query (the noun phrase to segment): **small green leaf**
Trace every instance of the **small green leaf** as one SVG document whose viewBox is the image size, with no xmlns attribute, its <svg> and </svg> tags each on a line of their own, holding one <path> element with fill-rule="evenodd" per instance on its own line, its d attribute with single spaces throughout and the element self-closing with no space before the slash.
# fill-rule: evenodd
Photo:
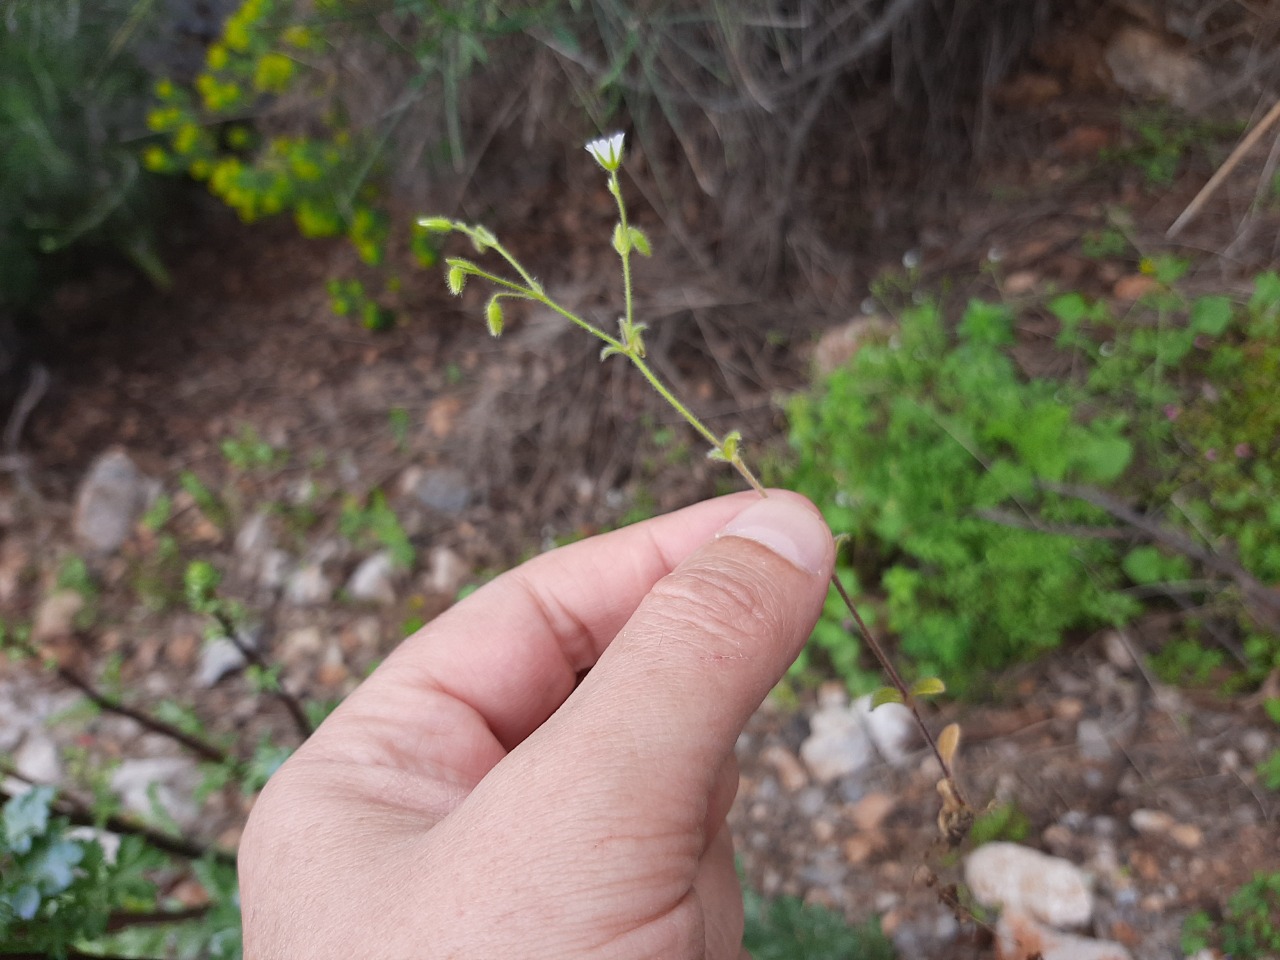
<svg viewBox="0 0 1280 960">
<path fill-rule="evenodd" d="M 944 693 L 946 689 L 944 682 L 938 678 L 934 677 L 926 677 L 919 680 L 912 686 L 911 691 L 913 697 L 931 697 Z"/>
<path fill-rule="evenodd" d="M 900 704 L 904 703 L 904 699 L 900 691 L 893 687 L 881 687 L 872 694 L 871 701 L 871 708 L 872 710 L 889 703 L 895 703 Z"/>
<path fill-rule="evenodd" d="M 1224 296 L 1215 295 L 1200 297 L 1192 304 L 1190 315 L 1190 327 L 1197 332 L 1211 336 L 1219 336 L 1226 330 L 1232 318 L 1233 308 L 1230 299 Z"/>
<path fill-rule="evenodd" d="M 52 786 L 38 786 L 12 797 L 5 804 L 3 810 L 4 842 L 6 846 L 15 853 L 24 854 L 30 851 L 34 839 L 44 834 L 48 827 L 50 812 L 55 790 Z"/>
<path fill-rule="evenodd" d="M 499 301 L 499 297 L 495 295 L 488 302 L 486 309 L 486 319 L 489 332 L 492 336 L 497 337 L 501 335 L 504 325 L 504 319 L 502 309 Z"/>
<path fill-rule="evenodd" d="M 645 233 L 637 227 L 630 227 L 628 230 L 630 246 L 643 256 L 647 257 L 651 256 L 651 247 L 650 242 Z"/>
</svg>

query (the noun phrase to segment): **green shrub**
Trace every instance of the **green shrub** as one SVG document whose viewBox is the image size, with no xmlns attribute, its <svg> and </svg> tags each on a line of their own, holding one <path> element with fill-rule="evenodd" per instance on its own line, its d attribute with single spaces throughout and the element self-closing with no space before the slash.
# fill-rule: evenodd
<svg viewBox="0 0 1280 960">
<path fill-rule="evenodd" d="M 1229 899 L 1221 923 L 1216 924 L 1205 912 L 1198 912 L 1187 918 L 1183 928 L 1182 949 L 1189 954 L 1214 945 L 1236 960 L 1264 960 L 1280 951 L 1280 872 L 1264 873 L 1258 872 L 1250 881 L 1240 887 Z"/>
<path fill-rule="evenodd" d="M 135 142 L 142 133 L 150 79 L 133 54 L 134 41 L 156 22 L 147 0 L 21 0 L 6 4 L 0 28 L 0 168 L 0 304 L 21 310 L 33 306 L 47 291 L 66 252 L 98 246 L 124 253 L 156 279 L 165 278 L 152 235 L 161 184 L 140 167 Z"/>
<path fill-rule="evenodd" d="M 1127 467 L 1133 451 L 1114 418 L 1081 422 L 1051 381 L 1025 381 L 1008 355 L 1014 315 L 1004 306 L 975 302 L 968 306 L 952 340 L 935 303 L 904 310 L 896 337 L 864 345 L 850 364 L 791 405 L 792 440 L 800 455 L 791 483 L 821 505 L 832 528 L 874 545 L 887 599 L 887 621 L 909 655 L 956 686 L 978 671 L 1053 648 L 1071 628 L 1122 621 L 1136 606 L 1116 590 L 1122 580 L 1107 542 L 1001 525 L 983 517 L 984 511 L 1035 508 L 1048 523 L 1097 523 L 1099 510 L 1038 489 L 1039 481 L 1113 482 Z M 847 655 L 848 636 L 831 632 L 825 641 L 837 662 Z"/>
<path fill-rule="evenodd" d="M 744 890 L 745 917 L 744 946 L 755 960 L 893 960 L 895 950 L 875 921 L 859 926 L 851 926 L 838 914 L 823 907 L 805 905 L 799 898 L 783 897 L 768 902 L 749 888 Z"/>
<path fill-rule="evenodd" d="M 1013 358 L 1015 312 L 1005 305 L 972 301 L 952 326 L 935 303 L 914 304 L 899 312 L 897 331 L 862 346 L 850 363 L 790 406 L 791 439 L 800 457 L 788 482 L 820 503 L 833 529 L 853 534 L 863 579 L 884 593 L 887 626 L 899 635 L 905 653 L 962 689 L 968 676 L 1055 648 L 1067 634 L 1129 619 L 1142 609 L 1139 599 L 1199 581 L 1218 616 L 1238 619 L 1245 659 L 1242 681 L 1257 683 L 1280 663 L 1280 641 L 1264 584 L 1280 581 L 1280 417 L 1271 399 L 1280 364 L 1280 276 L 1262 273 L 1245 304 L 1217 294 L 1188 298 L 1177 287 L 1188 263 L 1166 258 L 1142 262 L 1152 290 L 1124 315 L 1075 293 L 1056 297 L 1043 307 L 1061 326 L 1056 346 L 1074 373 L 1062 380 L 1024 377 Z M 1225 659 L 1190 643 L 1162 654 L 1161 669 L 1201 680 Z M 857 643 L 828 623 L 814 635 L 843 676 L 855 675 Z"/>
<path fill-rule="evenodd" d="M 490 0 L 443 4 L 422 0 L 399 1 L 391 11 L 364 0 L 243 0 L 206 54 L 204 67 L 189 85 L 167 78 L 157 83 L 148 125 L 168 142 L 147 147 L 142 160 L 151 171 L 186 174 L 204 183 L 247 223 L 275 215 L 290 215 L 305 238 L 345 236 L 382 288 L 367 289 L 365 280 L 333 277 L 328 284 L 333 309 L 340 315 L 353 315 L 372 330 L 388 326 L 395 317 L 386 304 L 400 289 L 395 267 L 402 249 L 416 266 L 434 265 L 438 248 L 430 234 L 414 224 L 405 235 L 393 230 L 387 181 L 398 173 L 396 154 L 406 138 L 417 143 L 402 153 L 426 152 L 429 158 L 464 164 L 462 86 L 473 73 L 489 64 L 490 47 L 547 18 L 559 4 L 551 0 L 516 8 Z M 375 77 L 357 65 L 371 60 L 379 63 Z"/>
</svg>

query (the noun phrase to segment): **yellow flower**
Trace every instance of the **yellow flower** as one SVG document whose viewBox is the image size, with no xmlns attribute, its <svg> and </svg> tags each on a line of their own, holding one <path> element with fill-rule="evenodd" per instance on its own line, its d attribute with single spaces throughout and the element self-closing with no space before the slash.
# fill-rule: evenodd
<svg viewBox="0 0 1280 960">
<path fill-rule="evenodd" d="M 294 74 L 295 65 L 287 56 L 277 53 L 268 53 L 260 58 L 255 67 L 253 83 L 256 90 L 266 93 L 280 93 L 287 89 Z"/>
</svg>

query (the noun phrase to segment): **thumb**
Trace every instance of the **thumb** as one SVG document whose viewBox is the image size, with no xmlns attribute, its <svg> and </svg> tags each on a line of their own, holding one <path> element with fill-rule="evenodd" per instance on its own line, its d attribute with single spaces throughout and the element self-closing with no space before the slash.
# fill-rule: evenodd
<svg viewBox="0 0 1280 960">
<path fill-rule="evenodd" d="M 621 796 L 634 811 L 662 819 L 700 818 L 718 776 L 749 717 L 796 657 L 821 612 L 834 559 L 833 539 L 825 523 L 810 502 L 781 490 L 739 512 L 715 537 L 658 582 L 561 710 L 531 739 L 549 747 L 567 735 L 578 752 L 576 769 L 589 774 L 590 791 L 607 791 L 616 805 Z"/>
</svg>

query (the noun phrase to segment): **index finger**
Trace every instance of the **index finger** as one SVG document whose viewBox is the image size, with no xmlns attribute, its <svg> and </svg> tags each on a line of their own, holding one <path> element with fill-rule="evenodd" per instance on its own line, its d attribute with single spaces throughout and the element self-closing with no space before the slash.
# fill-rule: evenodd
<svg viewBox="0 0 1280 960">
<path fill-rule="evenodd" d="M 548 718 L 572 692 L 580 672 L 592 666 L 653 586 L 740 512 L 760 498 L 752 491 L 703 502 L 676 512 L 554 550 L 500 576 L 408 638 L 327 722 L 322 732 L 328 749 L 348 758 L 447 774 L 472 783 Z M 796 497 L 783 490 L 770 495 Z"/>
</svg>

